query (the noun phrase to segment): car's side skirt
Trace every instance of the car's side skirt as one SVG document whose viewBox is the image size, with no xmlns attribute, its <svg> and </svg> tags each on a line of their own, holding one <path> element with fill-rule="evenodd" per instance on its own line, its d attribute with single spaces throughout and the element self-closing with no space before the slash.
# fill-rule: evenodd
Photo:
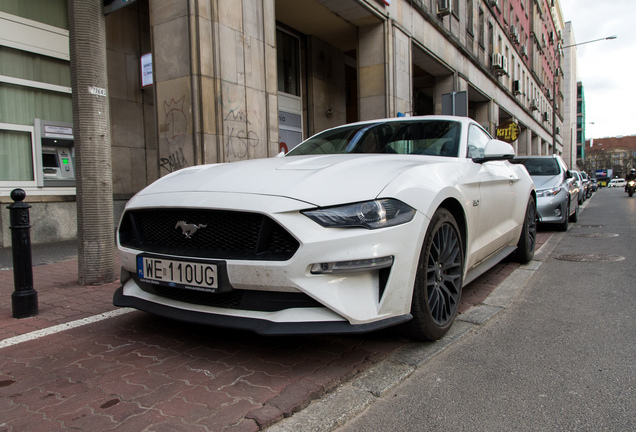
<svg viewBox="0 0 636 432">
<path fill-rule="evenodd" d="M 464 279 L 464 285 L 466 285 L 473 281 L 487 271 L 506 257 L 516 250 L 517 246 L 508 246 L 503 248 L 499 251 L 488 258 L 487 258 L 467 272 L 467 273 Z"/>
</svg>

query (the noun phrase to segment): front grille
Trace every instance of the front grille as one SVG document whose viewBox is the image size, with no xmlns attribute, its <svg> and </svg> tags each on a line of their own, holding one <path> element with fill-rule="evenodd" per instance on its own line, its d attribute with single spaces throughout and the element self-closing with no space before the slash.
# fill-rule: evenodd
<svg viewBox="0 0 636 432">
<path fill-rule="evenodd" d="M 294 308 L 325 307 L 321 304 L 303 293 L 234 290 L 226 293 L 211 293 L 193 290 L 154 285 L 142 282 L 135 277 L 138 286 L 144 291 L 166 298 L 192 304 L 232 309 L 271 312 Z"/>
<path fill-rule="evenodd" d="M 284 261 L 292 257 L 299 246 L 299 242 L 278 224 L 267 216 L 255 213 L 186 209 L 146 209 L 128 211 L 124 214 L 119 231 L 119 238 L 122 246 L 154 253 L 220 259 L 257 260 Z M 190 238 L 183 233 L 191 229 Z M 179 222 L 186 224 L 182 229 Z"/>
</svg>

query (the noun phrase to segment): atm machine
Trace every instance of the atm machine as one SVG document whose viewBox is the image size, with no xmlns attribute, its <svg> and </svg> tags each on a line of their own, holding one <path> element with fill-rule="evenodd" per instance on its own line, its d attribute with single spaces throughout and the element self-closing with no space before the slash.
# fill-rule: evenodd
<svg viewBox="0 0 636 432">
<path fill-rule="evenodd" d="M 75 187 L 75 153 L 74 148 L 73 125 L 69 123 L 58 122 L 35 119 L 34 125 L 35 131 L 36 169 L 38 170 L 37 183 L 38 187 Z"/>
</svg>

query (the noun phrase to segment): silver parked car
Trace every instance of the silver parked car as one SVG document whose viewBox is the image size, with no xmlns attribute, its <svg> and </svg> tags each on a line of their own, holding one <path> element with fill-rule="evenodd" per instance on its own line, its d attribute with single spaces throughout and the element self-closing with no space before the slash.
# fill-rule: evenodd
<svg viewBox="0 0 636 432">
<path fill-rule="evenodd" d="M 583 204 L 587 197 L 586 194 L 586 187 L 582 176 L 580 172 L 573 170 L 570 172 L 572 173 L 572 177 L 577 186 L 579 190 L 578 195 L 578 204 L 581 205 Z"/>
<path fill-rule="evenodd" d="M 593 192 L 591 182 L 589 177 L 587 173 L 583 171 L 579 172 L 579 173 L 582 179 L 584 187 L 585 193 L 585 199 L 590 198 Z"/>
<path fill-rule="evenodd" d="M 556 224 L 558 230 L 567 231 L 569 222 L 574 222 L 578 221 L 579 201 L 579 187 L 576 181 L 575 173 L 569 170 L 563 159 L 557 155 L 549 155 L 547 156 L 526 156 L 514 158 L 513 162 L 523 164 L 534 181 L 537 192 L 537 208 L 539 223 Z"/>
</svg>

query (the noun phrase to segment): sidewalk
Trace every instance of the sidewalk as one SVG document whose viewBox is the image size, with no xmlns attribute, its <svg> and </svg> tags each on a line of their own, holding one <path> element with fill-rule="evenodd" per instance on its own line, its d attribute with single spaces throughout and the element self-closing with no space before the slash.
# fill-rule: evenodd
<svg viewBox="0 0 636 432">
<path fill-rule="evenodd" d="M 83 319 L 114 311 L 112 296 L 119 283 L 91 287 L 79 286 L 77 280 L 77 259 L 33 266 L 34 287 L 38 293 L 39 314 L 33 318 L 15 319 L 11 317 L 11 293 L 13 289 L 13 274 L 11 270 L 0 271 L 0 385 L 0 426 L 10 425 L 15 430 L 58 430 L 62 429 L 97 430 L 140 430 L 154 424 L 150 430 L 191 430 L 258 431 L 273 425 L 348 382 L 395 353 L 417 347 L 439 347 L 453 341 L 451 336 L 437 342 L 420 344 L 397 339 L 390 332 L 352 337 L 265 338 L 247 333 L 192 326 L 161 319 L 138 311 L 69 330 L 64 327 Z M 460 312 L 464 314 L 483 302 L 489 294 L 519 267 L 517 263 L 503 262 L 465 287 Z M 538 248 L 551 236 L 552 232 L 538 232 L 537 243 Z M 3 347 L 3 343 L 29 336 L 33 339 Z M 37 332 L 45 329 L 62 331 L 44 336 Z M 459 329 L 464 323 L 458 321 L 455 325 Z"/>
</svg>

